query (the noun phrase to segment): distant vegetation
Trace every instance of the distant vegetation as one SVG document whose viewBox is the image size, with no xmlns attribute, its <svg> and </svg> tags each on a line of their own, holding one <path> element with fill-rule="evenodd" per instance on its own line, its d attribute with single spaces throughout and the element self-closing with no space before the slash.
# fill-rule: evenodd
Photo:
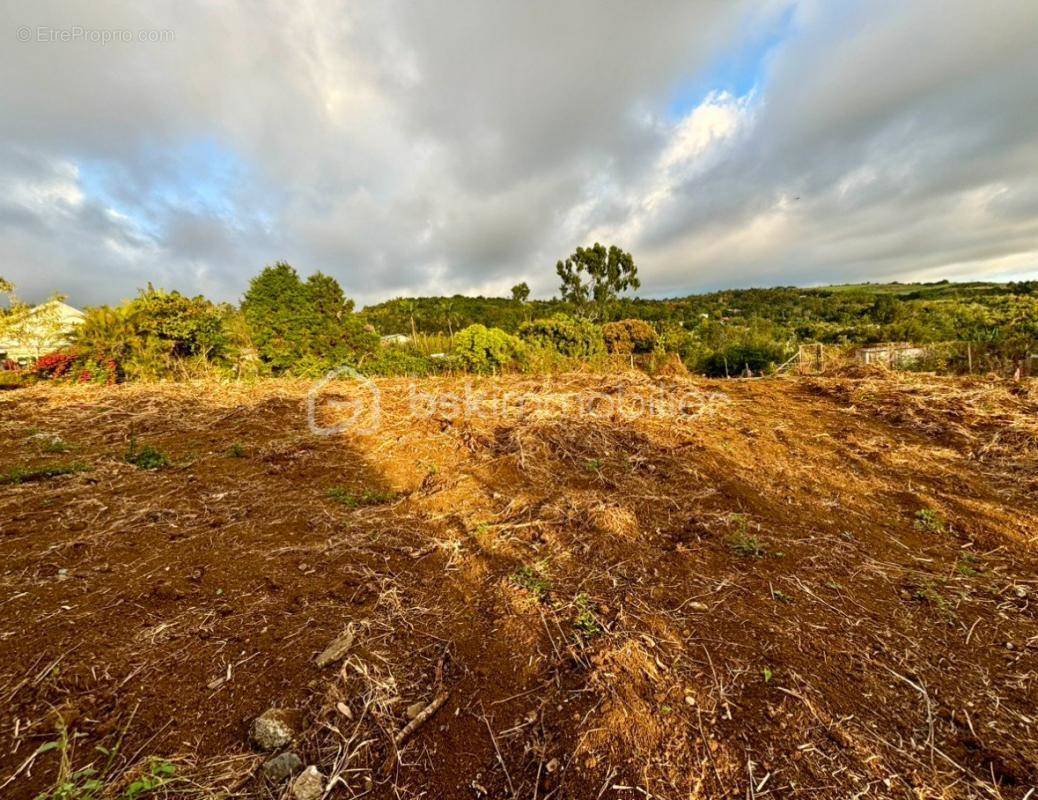
<svg viewBox="0 0 1038 800">
<path fill-rule="evenodd" d="M 665 355 L 692 371 L 714 376 L 773 370 L 807 342 L 843 347 L 891 341 L 934 345 L 922 368 L 951 372 L 995 370 L 1005 372 L 1038 348 L 1038 282 L 996 283 L 860 284 L 807 289 L 791 287 L 723 291 L 664 300 L 628 297 L 641 286 L 633 258 L 618 248 L 596 244 L 558 262 L 559 297 L 551 300 L 531 300 L 527 283 L 514 285 L 509 298 L 468 296 L 399 298 L 357 310 L 336 279 L 318 272 L 305 278 L 283 261 L 263 269 L 251 282 L 237 307 L 150 286 L 119 306 L 90 308 L 70 347 L 43 356 L 20 373 L 33 378 L 85 382 L 164 379 L 206 375 L 253 377 L 268 375 L 315 376 L 342 364 L 372 375 L 422 375 L 447 371 L 485 373 L 563 369 L 581 363 L 604 366 L 619 357 L 650 369 Z M 24 307 L 13 297 L 14 287 L 0 277 L 0 292 L 10 295 L 9 309 L 0 309 L 0 341 Z M 399 341 L 384 344 L 379 337 L 395 334 Z"/>
</svg>

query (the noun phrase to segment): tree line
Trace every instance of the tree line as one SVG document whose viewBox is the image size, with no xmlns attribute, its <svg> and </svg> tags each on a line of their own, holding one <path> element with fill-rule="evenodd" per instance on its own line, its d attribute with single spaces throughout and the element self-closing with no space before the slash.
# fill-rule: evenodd
<svg viewBox="0 0 1038 800">
<path fill-rule="evenodd" d="M 816 342 L 845 347 L 891 341 L 926 343 L 971 342 L 970 368 L 1003 370 L 1038 349 L 1038 282 L 994 283 L 865 284 L 816 288 L 784 287 L 722 291 L 669 299 L 631 297 L 641 286 L 633 257 L 619 248 L 595 243 L 556 263 L 559 292 L 552 300 L 531 300 L 528 284 L 518 283 L 507 297 L 402 297 L 357 310 L 336 279 L 318 272 L 305 277 L 284 261 L 268 266 L 252 279 L 238 306 L 149 286 L 119 305 L 90 308 L 67 345 L 42 355 L 25 371 L 38 378 L 105 382 L 215 374 L 241 377 L 271 375 L 313 376 L 346 363 L 370 374 L 422 375 L 451 370 L 482 372 L 555 369 L 622 356 L 649 366 L 675 359 L 694 372 L 717 376 L 744 369 L 763 373 L 786 360 L 801 343 Z M 0 292 L 10 299 L 0 311 L 0 340 L 25 324 L 29 308 L 14 296 L 14 286 L 0 277 Z M 933 348 L 941 362 L 922 365 L 954 372 L 965 368 L 965 355 L 954 349 Z M 384 347 L 379 336 L 401 334 L 407 340 Z"/>
</svg>

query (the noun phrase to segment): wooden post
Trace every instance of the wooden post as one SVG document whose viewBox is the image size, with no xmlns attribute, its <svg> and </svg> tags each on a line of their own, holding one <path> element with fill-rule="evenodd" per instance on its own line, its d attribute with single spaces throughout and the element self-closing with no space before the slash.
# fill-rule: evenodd
<svg viewBox="0 0 1038 800">
<path fill-rule="evenodd" d="M 973 367 L 972 354 L 971 343 L 967 341 L 968 370 L 971 375 L 973 372 Z"/>
</svg>

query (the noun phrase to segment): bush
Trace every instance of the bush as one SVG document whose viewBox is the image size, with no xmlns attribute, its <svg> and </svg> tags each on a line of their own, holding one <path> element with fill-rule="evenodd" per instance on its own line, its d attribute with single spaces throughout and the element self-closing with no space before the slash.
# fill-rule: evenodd
<svg viewBox="0 0 1038 800">
<path fill-rule="evenodd" d="M 79 355 L 73 351 L 60 351 L 44 355 L 37 359 L 32 368 L 34 375 L 40 379 L 55 380 L 68 376 L 72 373 Z"/>
<path fill-rule="evenodd" d="M 17 370 L 11 370 L 9 371 L 0 371 L 0 390 L 16 389 L 27 385 L 32 381 L 27 371 Z"/>
<path fill-rule="evenodd" d="M 575 318 L 561 314 L 557 314 L 552 317 L 530 321 L 520 326 L 519 334 L 523 341 L 534 346 L 555 351 L 561 355 L 574 358 L 586 358 L 601 354 L 605 347 L 601 328 L 588 320 Z"/>
<path fill-rule="evenodd" d="M 189 298 L 175 291 L 170 292 L 150 286 L 129 303 L 128 316 L 132 321 L 138 336 L 148 340 L 154 340 L 157 347 L 168 357 L 183 358 L 199 355 L 217 359 L 222 354 L 226 344 L 220 310 L 203 296 Z"/>
<path fill-rule="evenodd" d="M 785 360 L 785 352 L 781 346 L 770 344 L 758 344 L 744 343 L 732 345 L 717 351 L 706 357 L 700 365 L 700 371 L 711 377 L 737 376 L 747 367 L 757 373 L 772 369 Z"/>
<path fill-rule="evenodd" d="M 522 342 L 516 337 L 498 328 L 487 328 L 479 323 L 463 329 L 455 337 L 453 357 L 465 369 L 472 372 L 483 373 L 495 372 L 517 362 L 521 357 L 523 350 Z"/>
<path fill-rule="evenodd" d="M 70 350 L 50 353 L 40 357 L 28 371 L 33 377 L 43 380 L 112 384 L 116 383 L 121 375 L 116 360 L 109 356 L 90 356 L 78 351 Z"/>
<path fill-rule="evenodd" d="M 606 348 L 609 352 L 614 354 L 647 353 L 654 350 L 657 340 L 657 335 L 652 326 L 643 320 L 635 319 L 627 319 L 619 321 L 607 323 L 602 326 L 602 334 Z"/>
<path fill-rule="evenodd" d="M 427 376 L 439 372 L 443 363 L 443 359 L 432 359 L 410 348 L 395 346 L 381 348 L 376 352 L 364 357 L 358 368 L 364 375 L 376 375 L 385 376 L 404 375 L 414 377 Z"/>
</svg>

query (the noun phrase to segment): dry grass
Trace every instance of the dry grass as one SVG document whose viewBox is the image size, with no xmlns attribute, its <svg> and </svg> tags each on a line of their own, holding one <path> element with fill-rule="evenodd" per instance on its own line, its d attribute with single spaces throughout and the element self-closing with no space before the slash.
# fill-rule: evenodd
<svg viewBox="0 0 1038 800">
<path fill-rule="evenodd" d="M 299 717 L 298 751 L 331 781 L 327 797 L 879 797 L 1023 799 L 1038 778 L 1035 577 L 1035 395 L 1032 386 L 886 375 L 719 382 L 631 375 L 477 379 L 381 380 L 381 425 L 365 435 L 313 436 L 306 424 L 307 383 L 277 380 L 248 386 L 209 383 L 26 390 L 1 396 L 3 467 L 47 462 L 32 436 L 59 436 L 92 470 L 0 489 L 5 622 L 0 627 L 0 725 L 15 732 L 1 766 L 7 776 L 50 734 L 56 709 L 81 736 L 80 753 L 125 729 L 128 771 L 152 753 L 176 760 L 185 790 L 201 796 L 277 796 L 255 773 L 263 759 L 250 752 L 244 734 L 253 716 L 274 705 Z M 130 434 L 169 455 L 168 467 L 143 472 L 123 460 Z M 53 779 L 46 753 L 4 790 L 29 798 Z M 313 658 L 349 625 L 356 641 L 340 663 L 320 669 Z M 368 390 L 346 382 L 328 387 L 328 396 L 349 402 Z M 332 488 L 386 502 L 345 504 L 328 497 Z M 318 420 L 329 425 L 350 411 L 324 403 Z M 407 708 L 424 709 L 413 725 Z"/>
</svg>

